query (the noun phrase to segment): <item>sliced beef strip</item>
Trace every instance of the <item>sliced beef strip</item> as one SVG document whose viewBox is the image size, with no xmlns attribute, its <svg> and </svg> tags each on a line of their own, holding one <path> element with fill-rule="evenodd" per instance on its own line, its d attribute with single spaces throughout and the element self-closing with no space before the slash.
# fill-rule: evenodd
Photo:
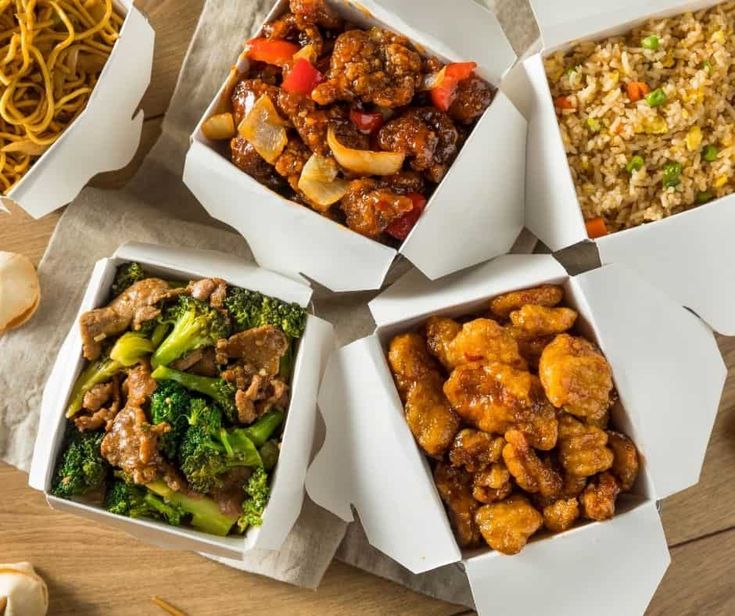
<svg viewBox="0 0 735 616">
<path fill-rule="evenodd" d="M 144 484 L 155 480 L 161 475 L 163 460 L 158 450 L 158 439 L 160 435 L 169 431 L 170 427 L 166 422 L 154 426 L 148 423 L 145 412 L 138 406 L 128 405 L 118 413 L 113 422 L 110 430 L 103 439 L 101 445 L 101 454 L 111 465 L 121 469 L 132 478 L 135 483 Z"/>
<path fill-rule="evenodd" d="M 221 512 L 226 515 L 236 516 L 242 513 L 242 504 L 245 498 L 245 493 L 243 488 L 253 471 L 247 467 L 238 467 L 226 472 L 220 477 L 221 485 L 210 492 L 209 496 L 216 501 Z"/>
<path fill-rule="evenodd" d="M 151 376 L 150 366 L 146 364 L 138 364 L 128 373 L 128 377 L 125 383 L 127 394 L 126 406 L 142 406 L 148 401 L 157 388 L 157 383 Z"/>
<path fill-rule="evenodd" d="M 191 281 L 187 287 L 186 292 L 196 299 L 205 302 L 209 302 L 211 297 L 220 287 L 224 286 L 226 291 L 226 284 L 224 280 L 217 278 L 206 278 L 195 281 Z"/>
<path fill-rule="evenodd" d="M 280 379 L 268 377 L 255 373 L 247 389 L 238 389 L 235 398 L 235 402 L 238 412 L 238 420 L 244 424 L 250 424 L 274 407 L 285 409 L 288 405 L 288 385 Z"/>
<path fill-rule="evenodd" d="M 280 360 L 285 354 L 289 346 L 288 338 L 281 330 L 269 325 L 250 329 L 217 342 L 217 352 L 219 356 L 239 360 L 252 365 L 265 375 L 276 375 L 279 370 Z"/>
<path fill-rule="evenodd" d="M 96 412 L 113 396 L 114 386 L 113 382 L 109 382 L 96 385 L 84 395 L 82 406 L 85 409 L 91 412 Z"/>
<path fill-rule="evenodd" d="M 80 432 L 98 430 L 104 426 L 105 430 L 109 430 L 113 421 L 121 407 L 122 402 L 121 385 L 121 375 L 116 373 L 111 382 L 104 385 L 109 389 L 109 393 L 105 392 L 106 397 L 102 404 L 109 402 L 112 397 L 111 403 L 107 407 L 99 406 L 96 410 L 90 407 L 95 406 L 100 398 L 96 398 L 93 404 L 88 405 L 85 403 L 83 410 L 88 410 L 92 414 L 84 413 L 78 414 L 74 420 L 75 425 Z M 85 402 L 88 400 L 85 394 Z"/>
<path fill-rule="evenodd" d="M 156 307 L 161 301 L 180 294 L 183 290 L 170 288 L 168 283 L 163 280 L 155 278 L 147 278 L 132 285 L 112 301 L 108 306 L 92 310 L 85 313 L 80 317 L 80 328 L 83 345 L 83 354 L 86 360 L 95 360 L 100 356 L 103 341 L 108 338 L 122 333 L 129 328 L 138 329 L 142 323 L 156 317 L 160 314 L 160 310 Z"/>
<path fill-rule="evenodd" d="M 215 360 L 215 348 L 209 347 L 202 350 L 202 354 L 200 359 L 190 367 L 187 371 L 191 373 L 200 375 L 202 376 L 215 377 L 219 375 L 219 370 Z"/>
</svg>

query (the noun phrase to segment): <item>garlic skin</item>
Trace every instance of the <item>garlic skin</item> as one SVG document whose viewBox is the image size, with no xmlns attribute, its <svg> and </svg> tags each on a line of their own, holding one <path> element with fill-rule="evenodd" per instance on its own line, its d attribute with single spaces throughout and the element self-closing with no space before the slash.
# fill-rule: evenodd
<svg viewBox="0 0 735 616">
<path fill-rule="evenodd" d="M 0 334 L 7 330 L 13 329 L 21 326 L 33 316 L 40 302 L 40 284 L 38 275 L 30 260 L 23 255 L 0 251 Z"/>
<path fill-rule="evenodd" d="M 0 564 L 0 616 L 46 616 L 48 608 L 48 590 L 45 582 L 35 571 L 31 563 L 22 562 L 10 564 Z M 5 603 L 3 612 L 3 603 Z"/>
</svg>

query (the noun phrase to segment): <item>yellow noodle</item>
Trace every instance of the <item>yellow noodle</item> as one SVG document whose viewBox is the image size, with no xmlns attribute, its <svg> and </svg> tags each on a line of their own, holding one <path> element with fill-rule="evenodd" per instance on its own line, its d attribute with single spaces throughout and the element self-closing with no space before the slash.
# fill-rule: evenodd
<svg viewBox="0 0 735 616">
<path fill-rule="evenodd" d="M 118 38 L 124 18 L 113 10 L 112 0 L 0 0 L 0 192 L 8 193 L 43 151 L 52 144 L 85 108 L 100 73 Z"/>
</svg>

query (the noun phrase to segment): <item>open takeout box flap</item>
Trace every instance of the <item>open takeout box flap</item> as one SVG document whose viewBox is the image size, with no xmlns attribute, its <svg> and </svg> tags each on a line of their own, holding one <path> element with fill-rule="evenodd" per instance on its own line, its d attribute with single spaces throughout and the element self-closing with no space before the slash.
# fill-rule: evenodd
<svg viewBox="0 0 735 616">
<path fill-rule="evenodd" d="M 250 529 L 245 538 L 246 549 L 253 548 L 271 550 L 279 550 L 300 515 L 304 497 L 304 482 L 312 451 L 316 419 L 318 390 L 329 355 L 334 351 L 335 343 L 333 325 L 309 314 L 305 332 L 299 343 L 299 355 L 295 365 L 292 386 L 300 394 L 291 400 L 282 438 L 283 443 L 271 485 L 271 493 L 261 527 Z"/>
<path fill-rule="evenodd" d="M 727 371 L 712 332 L 698 317 L 679 305 L 663 292 L 622 265 L 610 265 L 576 276 L 571 282 L 572 287 L 578 289 L 583 300 L 579 311 L 592 328 L 612 368 L 615 385 L 632 427 L 630 434 L 643 454 L 656 497 L 663 498 L 697 483 L 725 382 Z"/>
<path fill-rule="evenodd" d="M 520 554 L 508 557 L 493 551 L 465 560 L 464 564 L 478 612 L 481 616 L 495 614 L 501 605 L 503 615 L 514 616 L 551 612 L 568 616 L 582 616 L 593 613 L 597 616 L 643 615 L 670 562 L 666 540 L 655 502 L 643 501 L 629 510 L 618 514 L 610 521 L 586 524 L 560 534 L 531 541 Z"/>
<path fill-rule="evenodd" d="M 479 121 L 447 174 L 432 196 L 430 205 L 419 219 L 399 251 L 429 278 L 435 279 L 509 252 L 524 225 L 524 204 L 527 122 L 503 91 L 498 91 L 490 107 Z"/>
<path fill-rule="evenodd" d="M 173 272 L 183 272 L 192 276 L 206 277 L 213 276 L 212 272 L 217 272 L 217 276 L 225 279 L 233 285 L 261 292 L 288 302 L 296 303 L 306 308 L 309 304 L 313 291 L 307 284 L 293 280 L 275 272 L 266 270 L 237 256 L 209 250 L 171 247 L 135 242 L 131 242 L 123 245 L 116 250 L 112 257 L 127 261 L 143 261 L 161 268 L 169 269 Z"/>
<path fill-rule="evenodd" d="M 516 55 L 499 22 L 493 13 L 475 2 L 462 1 L 450 3 L 432 2 L 428 11 L 426 2 L 398 0 L 363 0 L 359 2 L 348 0 L 347 4 L 357 7 L 358 11 L 367 10 L 376 18 L 400 33 L 450 60 L 461 61 L 475 61 L 483 70 L 484 75 L 497 86 L 506 72 L 515 63 Z"/>
<path fill-rule="evenodd" d="M 184 173 L 184 181 L 210 215 L 232 226 L 246 239 L 255 259 L 263 267 L 304 281 L 303 274 L 336 292 L 379 288 L 397 254 L 395 250 L 362 236 L 306 207 L 289 201 L 264 187 L 208 146 L 195 139 L 187 155 Z"/>
<path fill-rule="evenodd" d="M 602 263 L 621 263 L 664 290 L 679 303 L 695 312 L 715 330 L 724 335 L 735 335 L 735 280 L 732 269 L 735 258 L 735 245 L 730 234 L 735 227 L 735 195 L 729 195 L 709 204 L 677 214 L 663 220 L 606 236 L 596 241 Z"/>
<path fill-rule="evenodd" d="M 302 205 L 296 204 L 269 190 L 231 163 L 202 133 L 202 123 L 221 109 L 222 101 L 234 80 L 231 72 L 192 134 L 183 180 L 210 215 L 232 226 L 246 239 L 259 265 L 295 278 L 303 275 L 336 292 L 380 289 L 398 251 L 360 235 Z M 505 95 L 499 90 L 492 104 L 473 131 L 453 166 L 430 200 L 427 209 L 400 251 L 431 278 L 436 278 L 507 252 L 523 227 L 523 204 L 526 121 Z M 356 2 L 351 0 L 332 3 L 344 15 L 365 26 L 379 21 L 449 61 L 477 60 L 479 73 L 497 86 L 516 57 L 494 15 L 471 1 L 450 5 L 434 4 L 428 12 L 423 4 L 389 0 Z M 289 7 L 287 0 L 278 1 L 266 19 L 274 19 Z M 247 69 L 248 61 L 243 52 L 236 66 L 241 72 Z M 491 192 L 487 180 L 489 171 L 494 179 Z M 445 250 L 435 250 L 438 240 Z M 341 267 L 333 267 L 336 256 Z"/>
<path fill-rule="evenodd" d="M 53 497 L 48 494 L 52 485 L 56 459 L 63 442 L 66 425 L 64 410 L 76 377 L 84 362 L 81 356 L 81 341 L 76 318 L 60 350 L 44 390 L 40 420 L 29 478 L 29 486 L 45 492 L 51 506 L 98 519 L 102 518 L 142 539 L 168 548 L 187 549 L 229 558 L 242 558 L 244 552 L 254 548 L 278 550 L 299 516 L 303 502 L 304 478 L 312 448 L 317 391 L 327 357 L 334 347 L 333 327 L 324 321 L 309 314 L 305 333 L 299 344 L 292 384 L 293 395 L 284 427 L 278 470 L 283 461 L 284 469 L 275 473 L 272 483 L 272 496 L 265 510 L 263 526 L 251 530 L 244 536 L 217 537 L 186 527 L 178 528 L 146 519 L 131 519 L 111 514 L 100 508 Z M 111 258 L 99 260 L 94 268 L 78 314 L 105 304 L 118 264 L 129 261 L 138 261 L 157 275 L 188 278 L 219 276 L 233 284 L 307 306 L 312 295 L 309 287 L 275 273 L 262 270 L 231 255 L 205 250 L 167 247 L 131 242 L 120 247 Z"/>
<path fill-rule="evenodd" d="M 138 110 L 138 106 L 150 82 L 155 34 L 144 15 L 128 1 L 118 3 L 120 10 L 127 13 L 120 34 L 84 109 L 58 140 L 40 157 L 7 196 L 32 216 L 38 218 L 72 201 L 93 176 L 99 173 L 122 168 L 131 160 L 139 144 L 143 123 L 143 112 Z"/>
<path fill-rule="evenodd" d="M 452 533 L 447 516 L 433 483 L 426 459 L 417 447 L 405 420 L 402 404 L 396 392 L 381 344 L 375 335 L 353 343 L 334 353 L 330 359 L 319 393 L 319 407 L 326 426 L 325 442 L 307 473 L 306 490 L 313 501 L 346 521 L 353 521 L 351 506 L 355 507 L 370 544 L 416 574 L 460 560 L 461 554 Z"/>
<path fill-rule="evenodd" d="M 467 313 L 466 306 L 507 291 L 535 286 L 542 281 L 553 281 L 566 278 L 566 272 L 559 262 L 550 255 L 505 255 L 474 268 L 448 276 L 437 282 L 428 281 L 420 272 L 411 271 L 369 303 L 370 310 L 377 325 L 381 327 L 411 320 L 426 318 L 439 312 L 446 313 L 447 306 L 458 306 L 459 314 Z"/>
<path fill-rule="evenodd" d="M 541 32 L 544 46 L 550 48 L 580 39 L 592 37 L 597 38 L 622 33 L 635 26 L 639 22 L 649 17 L 663 17 L 687 11 L 694 11 L 716 4 L 722 0 L 619 0 L 612 2 L 601 0 L 587 0 L 583 3 L 576 0 L 529 0 Z"/>
</svg>

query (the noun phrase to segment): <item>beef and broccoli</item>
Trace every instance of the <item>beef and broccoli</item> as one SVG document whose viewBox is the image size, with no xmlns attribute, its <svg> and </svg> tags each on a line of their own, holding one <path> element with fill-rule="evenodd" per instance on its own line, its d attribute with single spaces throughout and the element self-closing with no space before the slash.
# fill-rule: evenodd
<svg viewBox="0 0 735 616">
<path fill-rule="evenodd" d="M 405 240 L 423 211 L 432 192 L 442 180 L 474 126 L 493 100 L 494 88 L 475 74 L 475 62 L 444 64 L 436 58 L 424 56 L 406 37 L 378 26 L 366 30 L 344 20 L 325 0 L 290 0 L 290 10 L 264 27 L 260 37 L 249 41 L 246 51 L 249 67 L 224 95 L 225 110 L 205 120 L 203 134 L 211 140 L 229 142 L 229 156 L 235 165 L 268 188 L 370 238 L 390 244 Z"/>
<path fill-rule="evenodd" d="M 111 288 L 112 300 L 105 306 L 81 314 L 80 325 L 85 366 L 74 385 L 65 411 L 68 422 L 63 450 L 58 459 L 52 489 L 54 496 L 97 503 L 114 514 L 158 520 L 174 526 L 185 525 L 219 536 L 245 532 L 248 527 L 260 525 L 270 491 L 270 480 L 280 452 L 280 436 L 289 404 L 290 384 L 298 342 L 305 330 L 307 314 L 303 308 L 250 290 L 234 287 L 215 277 L 187 283 L 150 276 L 138 263 L 120 265 Z"/>
</svg>

